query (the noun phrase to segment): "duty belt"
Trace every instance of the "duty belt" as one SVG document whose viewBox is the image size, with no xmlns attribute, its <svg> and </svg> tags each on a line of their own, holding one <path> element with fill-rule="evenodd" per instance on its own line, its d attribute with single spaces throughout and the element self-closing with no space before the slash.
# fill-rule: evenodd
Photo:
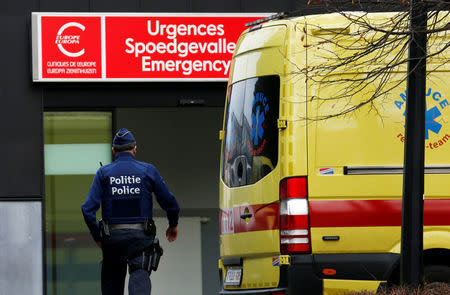
<svg viewBox="0 0 450 295">
<path fill-rule="evenodd" d="M 143 230 L 145 229 L 145 227 L 143 223 L 132 223 L 128 224 L 109 224 L 109 229 L 112 230 L 128 229 L 132 229 Z"/>
</svg>

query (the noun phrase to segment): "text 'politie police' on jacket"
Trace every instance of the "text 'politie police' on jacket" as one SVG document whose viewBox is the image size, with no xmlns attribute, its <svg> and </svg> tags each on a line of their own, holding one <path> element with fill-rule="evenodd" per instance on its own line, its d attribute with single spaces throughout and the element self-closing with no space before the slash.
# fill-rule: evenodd
<svg viewBox="0 0 450 295">
<path fill-rule="evenodd" d="M 134 175 L 128 176 L 122 176 L 124 175 L 116 177 L 112 176 L 109 177 L 109 181 L 111 186 L 111 194 L 114 195 L 138 195 L 141 193 L 141 189 L 140 185 L 142 181 L 141 182 L 141 178 Z M 117 187 L 112 185 L 123 185 L 119 187 Z"/>
</svg>

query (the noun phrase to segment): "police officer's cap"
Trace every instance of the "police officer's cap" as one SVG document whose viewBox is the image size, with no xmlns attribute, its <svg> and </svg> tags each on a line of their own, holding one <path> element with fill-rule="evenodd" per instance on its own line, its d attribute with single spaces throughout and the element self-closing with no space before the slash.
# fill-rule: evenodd
<svg viewBox="0 0 450 295">
<path fill-rule="evenodd" d="M 115 135 L 113 141 L 113 146 L 116 151 L 123 151 L 132 149 L 135 147 L 136 143 L 135 139 L 132 133 L 126 128 L 121 128 Z"/>
</svg>

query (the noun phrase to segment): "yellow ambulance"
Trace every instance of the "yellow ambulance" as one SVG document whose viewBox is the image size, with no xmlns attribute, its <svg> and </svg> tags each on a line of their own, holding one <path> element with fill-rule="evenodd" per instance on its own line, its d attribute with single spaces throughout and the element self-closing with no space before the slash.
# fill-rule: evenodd
<svg viewBox="0 0 450 295">
<path fill-rule="evenodd" d="M 406 64 L 392 65 L 389 75 L 373 78 L 372 74 L 398 56 L 407 55 L 407 45 L 395 33 L 385 39 L 386 46 L 346 65 L 336 66 L 336 57 L 357 56 L 361 51 L 350 52 L 353 45 L 378 41 L 383 32 L 362 32 L 362 25 L 378 26 L 394 20 L 399 15 L 386 13 L 354 14 L 343 15 L 338 13 L 276 19 L 252 26 L 240 36 L 232 62 L 225 106 L 224 126 L 220 134 L 222 145 L 220 173 L 220 249 L 219 270 L 221 281 L 221 294 L 261 294 L 282 295 L 305 294 L 344 294 L 348 291 L 377 290 L 380 286 L 399 283 L 403 159 L 406 89 Z M 449 50 L 442 50 L 449 40 L 445 32 L 433 34 L 429 41 L 429 52 L 440 52 L 428 59 L 425 156 L 426 165 L 424 223 L 424 271 L 426 281 L 450 281 L 450 275 L 450 65 L 441 63 L 450 56 Z M 354 15 L 362 23 L 352 21 L 347 15 Z M 450 18 L 444 17 L 439 20 L 448 23 Z"/>
</svg>

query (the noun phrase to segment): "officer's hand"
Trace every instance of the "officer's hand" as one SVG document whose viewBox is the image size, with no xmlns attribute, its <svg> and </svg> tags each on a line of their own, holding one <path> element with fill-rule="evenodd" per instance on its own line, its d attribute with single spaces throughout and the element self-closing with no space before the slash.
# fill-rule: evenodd
<svg viewBox="0 0 450 295">
<path fill-rule="evenodd" d="M 166 236 L 169 242 L 172 242 L 176 240 L 178 232 L 178 228 L 176 227 L 168 227 L 168 229 L 166 231 Z"/>
<path fill-rule="evenodd" d="M 102 242 L 98 241 L 97 243 L 96 241 L 97 246 L 101 249 L 102 249 Z"/>
</svg>

